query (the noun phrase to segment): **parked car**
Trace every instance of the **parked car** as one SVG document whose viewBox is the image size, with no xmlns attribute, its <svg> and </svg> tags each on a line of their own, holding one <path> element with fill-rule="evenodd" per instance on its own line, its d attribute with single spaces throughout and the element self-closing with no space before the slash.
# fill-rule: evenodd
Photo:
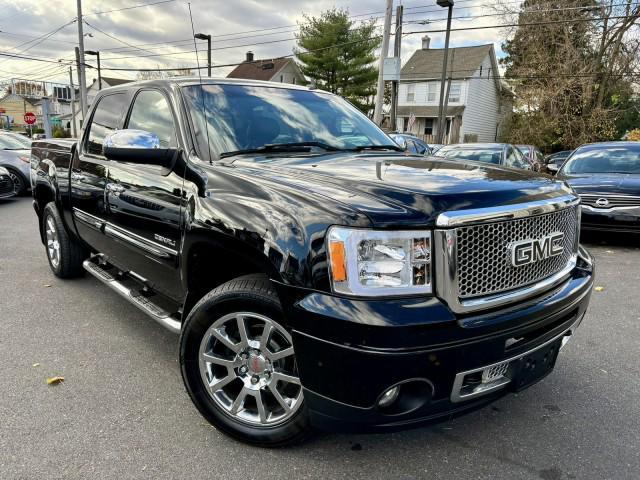
<svg viewBox="0 0 640 480">
<path fill-rule="evenodd" d="M 5 131 L 0 130 L 0 138 L 9 138 L 14 140 L 22 145 L 26 149 L 30 150 L 32 141 L 29 137 L 18 133 Z"/>
<path fill-rule="evenodd" d="M 431 153 L 432 155 L 434 154 L 444 146 L 443 144 L 430 144 L 431 149 Z"/>
<path fill-rule="evenodd" d="M 579 245 L 579 199 L 567 185 L 555 179 L 483 165 L 406 155 L 381 129 L 339 96 L 299 86 L 243 80 L 175 78 L 125 84 L 100 91 L 92 104 L 79 142 L 54 139 L 33 143 L 34 203 L 50 268 L 60 278 L 76 277 L 85 270 L 168 329 L 180 334 L 179 360 L 187 392 L 204 417 L 223 432 L 249 443 L 272 446 L 301 441 L 313 427 L 335 430 L 387 431 L 450 418 L 532 385 L 549 374 L 562 347 L 583 320 L 592 287 L 592 258 Z"/>
<path fill-rule="evenodd" d="M 0 167 L 0 199 L 12 197 L 16 195 L 16 189 L 15 184 L 8 170 L 4 167 Z"/>
<path fill-rule="evenodd" d="M 422 155 L 431 155 L 431 149 L 429 145 L 419 138 L 411 135 L 394 133 L 389 135 L 394 141 L 397 144 L 407 152 Z"/>
<path fill-rule="evenodd" d="M 548 155 L 545 159 L 546 166 L 547 172 L 552 174 L 556 174 L 560 167 L 573 151 L 574 150 L 565 150 Z"/>
<path fill-rule="evenodd" d="M 640 234 L 640 142 L 619 142 L 596 143 L 584 145 L 575 150 L 561 167 L 558 176 L 566 181 L 580 195 L 582 202 L 582 225 L 584 229 L 591 230 L 635 232 Z"/>
<path fill-rule="evenodd" d="M 538 148 L 532 145 L 516 145 L 516 147 L 523 155 L 526 161 L 531 165 L 531 169 L 537 172 L 546 172 L 546 167 L 544 155 L 542 153 Z"/>
<path fill-rule="evenodd" d="M 472 161 L 523 169 L 528 170 L 532 170 L 531 164 L 526 160 L 521 152 L 514 145 L 499 143 L 467 143 L 465 144 L 454 144 L 445 146 L 436 152 L 436 156 L 465 161 Z"/>
<path fill-rule="evenodd" d="M 13 182 L 16 186 L 18 196 L 30 188 L 30 152 L 28 148 L 13 138 L 7 135 L 0 135 L 0 166 L 4 167 L 8 170 Z"/>
</svg>

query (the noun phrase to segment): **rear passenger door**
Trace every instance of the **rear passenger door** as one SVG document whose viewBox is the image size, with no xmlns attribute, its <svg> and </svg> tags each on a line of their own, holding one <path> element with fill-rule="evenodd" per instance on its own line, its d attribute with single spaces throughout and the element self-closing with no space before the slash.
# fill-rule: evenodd
<svg viewBox="0 0 640 480">
<path fill-rule="evenodd" d="M 104 138 L 109 134 L 121 127 L 122 119 L 127 108 L 127 97 L 125 93 L 116 93 L 100 97 L 87 126 L 84 132 L 83 139 L 77 152 L 74 156 L 70 176 L 72 213 L 77 231 L 80 237 L 88 243 L 95 252 L 104 252 L 108 246 L 108 242 L 103 232 L 107 216 L 107 207 L 105 203 L 105 190 L 109 162 L 102 154 L 102 146 Z"/>
<path fill-rule="evenodd" d="M 151 288 L 179 301 L 183 294 L 179 272 L 179 251 L 181 246 L 182 210 L 182 198 L 184 163 L 179 161 L 170 168 L 123 161 L 110 161 L 105 191 L 108 213 L 105 233 L 112 243 L 109 249 L 109 255 L 113 263 L 144 278 Z M 124 128 L 142 130 L 158 135 L 161 147 L 174 147 L 178 145 L 177 125 L 169 97 L 163 91 L 156 89 L 142 89 L 135 94 Z"/>
</svg>

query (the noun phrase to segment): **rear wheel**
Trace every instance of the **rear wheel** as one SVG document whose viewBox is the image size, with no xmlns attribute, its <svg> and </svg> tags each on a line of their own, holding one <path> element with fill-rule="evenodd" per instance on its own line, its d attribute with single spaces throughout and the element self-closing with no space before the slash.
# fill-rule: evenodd
<svg viewBox="0 0 640 480">
<path fill-rule="evenodd" d="M 22 195 L 26 191 L 27 187 L 26 183 L 23 177 L 20 173 L 13 169 L 7 168 L 10 177 L 14 185 L 15 190 L 17 195 Z"/>
<path fill-rule="evenodd" d="M 55 275 L 61 278 L 72 278 L 80 276 L 84 273 L 82 263 L 86 257 L 86 253 L 78 241 L 69 236 L 64 225 L 54 202 L 50 202 L 44 209 L 42 217 L 42 226 L 47 256 L 49 263 L 51 269 Z"/>
<path fill-rule="evenodd" d="M 201 413 L 217 428 L 239 440 L 263 446 L 281 446 L 302 440 L 310 431 L 291 336 L 281 322 L 282 311 L 276 294 L 267 278 L 260 275 L 252 275 L 233 280 L 217 288 L 204 297 L 192 310 L 183 329 L 180 352 L 183 378 L 190 396 Z"/>
</svg>

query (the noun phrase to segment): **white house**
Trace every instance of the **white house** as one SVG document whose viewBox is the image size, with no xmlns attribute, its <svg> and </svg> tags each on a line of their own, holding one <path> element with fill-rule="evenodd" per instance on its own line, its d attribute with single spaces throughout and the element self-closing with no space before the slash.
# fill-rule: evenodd
<svg viewBox="0 0 640 480">
<path fill-rule="evenodd" d="M 468 47 L 449 48 L 447 79 L 450 83 L 446 112 L 446 130 L 445 143 L 456 143 L 465 141 L 490 142 L 496 141 L 505 118 L 511 110 L 511 92 L 505 89 L 500 78 L 493 44 Z M 399 89 L 397 115 L 398 119 L 397 130 L 410 132 L 432 142 L 436 133 L 444 49 L 431 49 L 429 36 L 422 39 L 422 49 L 416 51 L 402 68 Z"/>
</svg>

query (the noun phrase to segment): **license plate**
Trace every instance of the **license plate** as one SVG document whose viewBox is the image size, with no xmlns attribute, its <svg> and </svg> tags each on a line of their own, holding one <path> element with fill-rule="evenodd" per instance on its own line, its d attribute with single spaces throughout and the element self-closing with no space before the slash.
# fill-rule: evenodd
<svg viewBox="0 0 640 480">
<path fill-rule="evenodd" d="M 513 378 L 512 385 L 514 390 L 518 391 L 528 387 L 540 380 L 550 373 L 553 369 L 561 346 L 561 339 L 560 339 L 517 360 L 512 363 Z"/>
</svg>

